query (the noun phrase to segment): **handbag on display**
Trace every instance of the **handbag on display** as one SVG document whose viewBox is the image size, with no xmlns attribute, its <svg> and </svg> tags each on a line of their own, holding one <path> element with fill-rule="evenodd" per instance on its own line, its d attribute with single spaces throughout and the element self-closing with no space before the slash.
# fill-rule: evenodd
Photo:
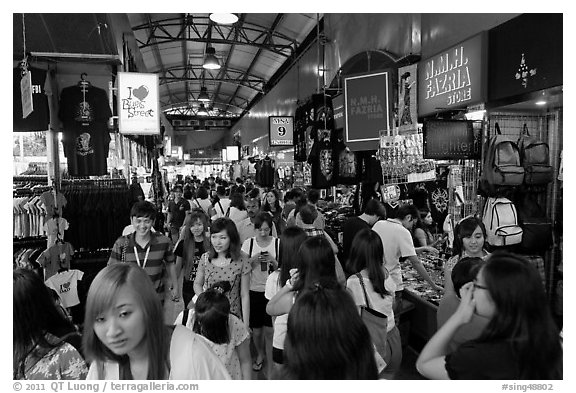
<svg viewBox="0 0 576 393">
<path fill-rule="evenodd" d="M 361 306 L 361 317 L 369 332 L 373 343 L 377 351 L 383 359 L 386 359 L 387 333 L 388 317 L 384 314 L 371 308 L 362 275 L 359 273 L 355 274 L 359 279 L 360 283 L 362 287 L 366 303 L 366 306 Z"/>
</svg>

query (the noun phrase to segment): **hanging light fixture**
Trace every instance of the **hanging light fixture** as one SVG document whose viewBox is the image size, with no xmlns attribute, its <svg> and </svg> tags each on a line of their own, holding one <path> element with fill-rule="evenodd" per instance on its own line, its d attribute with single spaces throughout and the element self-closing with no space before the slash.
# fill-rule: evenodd
<svg viewBox="0 0 576 393">
<path fill-rule="evenodd" d="M 198 110 L 197 111 L 197 115 L 200 116 L 207 116 L 209 115 L 203 103 L 201 103 Z"/>
<path fill-rule="evenodd" d="M 206 50 L 206 56 L 204 60 L 203 67 L 204 68 L 206 69 L 217 70 L 221 68 L 221 66 L 215 54 L 216 52 L 214 48 L 212 47 L 207 47 Z"/>
<path fill-rule="evenodd" d="M 207 102 L 211 101 L 210 100 L 210 99 L 207 92 L 207 88 L 204 86 L 202 86 L 201 89 L 200 93 L 198 97 L 198 101 Z"/>
<path fill-rule="evenodd" d="M 220 24 L 228 25 L 229 24 L 233 24 L 237 22 L 239 18 L 238 18 L 237 14 L 233 13 L 213 13 L 208 17 L 214 22 Z"/>
</svg>

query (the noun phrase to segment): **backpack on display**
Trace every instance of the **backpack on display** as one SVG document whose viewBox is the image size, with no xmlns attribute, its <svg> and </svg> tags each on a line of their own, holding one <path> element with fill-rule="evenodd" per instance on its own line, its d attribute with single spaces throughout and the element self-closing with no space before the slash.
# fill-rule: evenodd
<svg viewBox="0 0 576 393">
<path fill-rule="evenodd" d="M 522 184 L 524 180 L 525 168 L 521 165 L 520 152 L 517 143 L 514 137 L 506 135 L 502 135 L 498 123 L 495 123 L 495 135 L 491 136 L 486 145 L 486 152 L 480 181 L 480 185 L 483 190 L 489 196 L 496 196 L 498 188 L 505 186 L 517 186 Z"/>
<path fill-rule="evenodd" d="M 519 225 L 517 212 L 515 206 L 509 199 L 501 197 L 497 198 L 491 197 L 486 200 L 483 212 L 482 219 L 487 235 L 486 242 L 492 246 L 507 246 L 522 243 L 523 230 Z"/>
<path fill-rule="evenodd" d="M 518 251 L 531 254 L 541 254 L 550 248 L 553 243 L 553 227 L 552 222 L 547 216 L 545 211 L 538 202 L 535 194 L 531 193 L 522 193 L 522 196 L 516 200 L 516 203 L 520 226 L 523 228 L 523 237 Z"/>
<path fill-rule="evenodd" d="M 528 185 L 533 185 L 546 184 L 552 181 L 553 177 L 553 168 L 549 164 L 549 145 L 535 137 L 530 136 L 526 123 L 524 124 L 523 131 L 518 140 L 518 144 L 520 152 L 521 161 L 525 171 L 524 183 Z"/>
</svg>

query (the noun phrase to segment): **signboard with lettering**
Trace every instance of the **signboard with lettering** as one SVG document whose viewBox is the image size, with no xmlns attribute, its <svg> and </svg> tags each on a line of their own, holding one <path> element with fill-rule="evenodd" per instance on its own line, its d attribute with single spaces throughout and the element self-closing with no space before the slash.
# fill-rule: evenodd
<svg viewBox="0 0 576 393">
<path fill-rule="evenodd" d="M 423 116 L 452 109 L 459 108 L 486 101 L 487 70 L 486 63 L 487 56 L 486 33 L 481 33 L 421 62 L 418 68 L 418 115 Z"/>
<path fill-rule="evenodd" d="M 345 144 L 353 151 L 377 150 L 379 146 L 379 136 L 381 130 L 390 130 L 392 126 L 392 109 L 393 105 L 392 90 L 393 77 L 391 69 L 386 71 L 365 75 L 346 77 L 344 81 L 345 127 Z"/>
<path fill-rule="evenodd" d="M 117 80 L 119 131 L 124 134 L 140 134 L 145 135 L 160 134 L 159 82 L 158 74 L 146 73 L 137 73 L 119 72 Z"/>
<path fill-rule="evenodd" d="M 274 146 L 293 146 L 294 124 L 294 116 L 269 116 L 269 145 L 273 147 Z"/>
<path fill-rule="evenodd" d="M 563 85 L 563 13 L 525 13 L 494 28 L 489 31 L 489 99 L 491 103 L 500 100 L 508 100 L 512 97 L 549 88 Z"/>
<path fill-rule="evenodd" d="M 481 159 L 481 129 L 474 130 L 473 121 L 461 120 L 431 120 L 424 122 L 423 130 L 424 146 L 424 153 L 423 155 L 425 159 L 441 159 L 445 160 L 452 159 Z"/>
<path fill-rule="evenodd" d="M 335 129 L 344 129 L 344 97 L 343 93 L 333 97 L 332 99 L 334 118 L 334 125 Z"/>
</svg>

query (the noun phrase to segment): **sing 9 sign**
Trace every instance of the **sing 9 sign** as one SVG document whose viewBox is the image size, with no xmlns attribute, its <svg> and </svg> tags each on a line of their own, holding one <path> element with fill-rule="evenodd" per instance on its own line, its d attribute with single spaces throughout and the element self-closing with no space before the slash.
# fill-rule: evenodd
<svg viewBox="0 0 576 393">
<path fill-rule="evenodd" d="M 294 116 L 269 116 L 269 136 L 270 146 L 293 146 L 294 122 Z"/>
</svg>

